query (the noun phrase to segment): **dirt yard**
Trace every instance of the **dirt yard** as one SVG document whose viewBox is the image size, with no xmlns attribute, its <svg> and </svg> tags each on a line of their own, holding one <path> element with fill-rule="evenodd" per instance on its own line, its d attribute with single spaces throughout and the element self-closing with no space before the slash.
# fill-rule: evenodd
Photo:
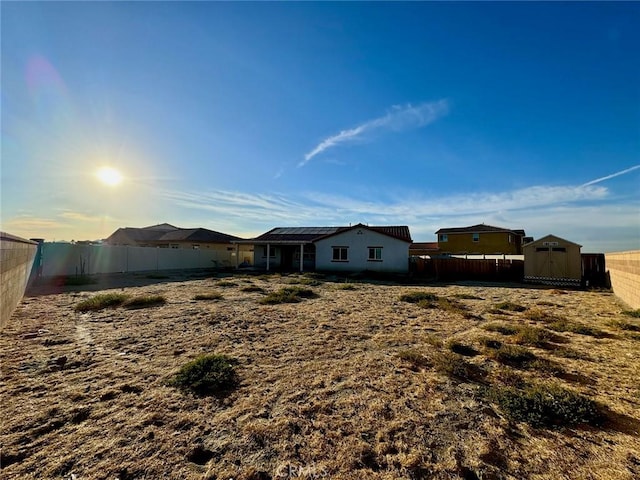
<svg viewBox="0 0 640 480">
<path fill-rule="evenodd" d="M 297 275 L 243 276 L 175 281 L 170 278 L 151 285 L 119 288 L 109 291 L 133 295 L 163 295 L 165 305 L 134 309 L 119 307 L 81 313 L 74 308 L 81 301 L 106 291 L 70 291 L 24 298 L 0 336 L 2 370 L 1 477 L 11 479 L 163 479 L 258 480 L 284 478 L 379 479 L 640 479 L 640 327 L 611 293 L 471 284 L 398 285 L 364 281 L 349 283 Z M 515 419 L 488 393 L 496 388 L 524 389 L 529 384 L 557 385 L 596 402 L 603 417 L 599 424 L 537 425 Z M 199 397 L 170 386 L 169 381 L 186 362 L 209 352 L 237 358 L 238 386 L 226 395 Z M 313 290 L 317 296 L 294 303 L 267 305 L 259 303 L 268 293 L 293 284 Z M 534 361 L 500 361 L 499 344 L 527 349 Z M 401 300 L 401 295 L 418 292 L 433 294 L 434 302 L 413 303 Z M 194 300 L 195 295 L 221 293 L 219 300 Z M 519 330 L 525 325 L 540 336 L 532 339 Z"/>
</svg>

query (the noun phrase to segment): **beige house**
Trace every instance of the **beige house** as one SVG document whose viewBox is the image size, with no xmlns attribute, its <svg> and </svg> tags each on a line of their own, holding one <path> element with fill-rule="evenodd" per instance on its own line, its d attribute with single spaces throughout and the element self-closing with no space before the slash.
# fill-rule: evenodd
<svg viewBox="0 0 640 480">
<path fill-rule="evenodd" d="M 564 286 L 581 286 L 582 275 L 581 245 L 553 235 L 549 235 L 524 245 L 523 250 L 525 258 L 524 265 L 524 278 L 525 282 Z"/>
<path fill-rule="evenodd" d="M 181 228 L 165 223 L 156 225 L 140 228 L 130 227 L 120 228 L 107 238 L 104 243 L 110 245 L 148 247 L 180 249 L 198 249 L 215 250 L 220 259 L 219 266 L 234 267 L 241 263 L 251 264 L 253 260 L 253 246 L 233 244 L 242 238 L 203 228 Z"/>
</svg>

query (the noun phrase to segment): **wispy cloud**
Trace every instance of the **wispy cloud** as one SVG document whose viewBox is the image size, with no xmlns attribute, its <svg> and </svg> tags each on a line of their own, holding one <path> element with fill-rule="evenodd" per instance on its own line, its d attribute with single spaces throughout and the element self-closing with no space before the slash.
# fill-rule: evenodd
<svg viewBox="0 0 640 480">
<path fill-rule="evenodd" d="M 297 165 L 301 167 L 308 163 L 311 159 L 329 149 L 345 143 L 353 141 L 372 131 L 385 129 L 396 131 L 400 131 L 412 128 L 418 128 L 430 124 L 447 113 L 449 108 L 445 98 L 435 102 L 428 102 L 413 106 L 409 104 L 402 106 L 395 106 L 384 116 L 367 121 L 353 128 L 342 131 L 323 140 L 311 151 L 305 155 L 302 161 Z"/>
<path fill-rule="evenodd" d="M 640 164 L 639 164 L 618 172 L 602 177 L 592 180 L 582 185 L 583 187 L 593 185 L 613 178 L 629 173 L 638 169 L 640 169 Z"/>
</svg>

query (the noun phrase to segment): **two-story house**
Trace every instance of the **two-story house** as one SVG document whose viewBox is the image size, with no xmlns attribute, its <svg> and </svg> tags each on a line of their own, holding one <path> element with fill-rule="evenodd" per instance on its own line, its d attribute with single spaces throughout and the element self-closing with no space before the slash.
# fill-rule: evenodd
<svg viewBox="0 0 640 480">
<path fill-rule="evenodd" d="M 436 233 L 438 237 L 438 249 L 441 254 L 497 254 L 518 255 L 522 254 L 522 246 L 525 235 L 525 231 L 521 229 L 511 229 L 481 224 L 465 227 L 441 228 Z"/>
</svg>

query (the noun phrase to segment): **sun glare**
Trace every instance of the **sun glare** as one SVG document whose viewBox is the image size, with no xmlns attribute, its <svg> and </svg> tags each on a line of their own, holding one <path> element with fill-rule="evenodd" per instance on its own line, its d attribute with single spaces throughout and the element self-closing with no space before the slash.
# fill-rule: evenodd
<svg viewBox="0 0 640 480">
<path fill-rule="evenodd" d="M 113 168 L 109 167 L 101 167 L 96 173 L 97 178 L 104 184 L 108 186 L 115 186 L 119 185 L 122 181 L 123 177 L 119 171 Z"/>
</svg>

